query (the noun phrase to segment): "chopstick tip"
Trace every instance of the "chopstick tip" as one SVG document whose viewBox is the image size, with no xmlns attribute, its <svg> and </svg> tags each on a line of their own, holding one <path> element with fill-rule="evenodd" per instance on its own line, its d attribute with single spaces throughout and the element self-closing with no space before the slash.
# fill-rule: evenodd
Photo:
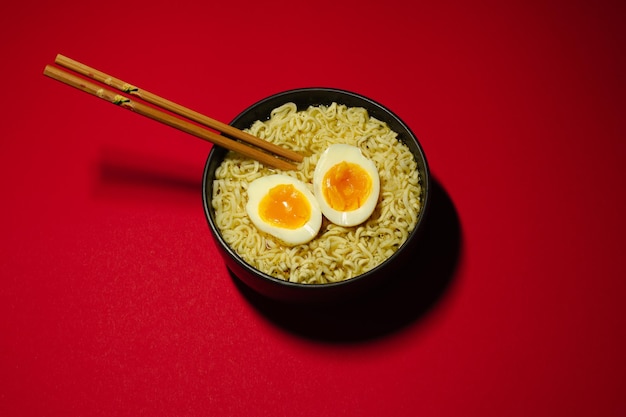
<svg viewBox="0 0 626 417">
<path fill-rule="evenodd" d="M 46 75 L 50 75 L 51 72 L 54 67 L 53 67 L 49 64 L 48 64 L 44 67 L 43 74 Z"/>
</svg>

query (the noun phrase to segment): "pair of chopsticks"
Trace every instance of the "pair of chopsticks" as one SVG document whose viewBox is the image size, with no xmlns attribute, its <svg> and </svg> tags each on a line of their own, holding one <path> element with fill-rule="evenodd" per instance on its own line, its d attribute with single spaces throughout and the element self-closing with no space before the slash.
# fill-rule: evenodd
<svg viewBox="0 0 626 417">
<path fill-rule="evenodd" d="M 47 65 L 44 70 L 45 75 L 117 105 L 152 119 L 256 160 L 268 166 L 285 170 L 296 170 L 296 165 L 292 162 L 300 162 L 304 159 L 301 154 L 258 138 L 234 127 L 201 114 L 102 72 L 59 54 L 55 60 L 56 64 L 88 78 L 99 82 L 125 93 L 136 97 L 156 107 L 153 107 L 131 99 L 52 65 Z M 208 127 L 223 134 L 220 135 L 197 124 Z M 175 117 L 169 113 L 173 113 L 183 118 Z M 171 112 L 166 113 L 158 108 Z"/>
</svg>

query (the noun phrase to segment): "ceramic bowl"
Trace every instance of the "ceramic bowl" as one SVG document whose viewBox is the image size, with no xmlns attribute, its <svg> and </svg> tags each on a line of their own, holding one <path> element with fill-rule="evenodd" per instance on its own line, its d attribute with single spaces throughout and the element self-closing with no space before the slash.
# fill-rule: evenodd
<svg viewBox="0 0 626 417">
<path fill-rule="evenodd" d="M 334 102 L 351 107 L 363 107 L 368 111 L 369 115 L 387 123 L 390 128 L 398 134 L 398 138 L 408 146 L 416 159 L 421 183 L 421 197 L 422 205 L 418 218 L 418 222 L 406 241 L 394 254 L 372 270 L 341 282 L 324 284 L 305 284 L 288 282 L 261 272 L 244 261 L 225 241 L 216 224 L 214 210 L 211 204 L 214 174 L 227 152 L 223 147 L 213 146 L 207 159 L 203 175 L 203 204 L 208 225 L 218 249 L 227 267 L 236 278 L 256 292 L 271 299 L 299 303 L 337 301 L 360 294 L 385 281 L 391 279 L 405 268 L 416 268 L 410 261 L 425 221 L 428 208 L 430 184 L 430 174 L 426 158 L 418 139 L 407 125 L 388 108 L 364 96 L 348 91 L 330 88 L 302 88 L 278 93 L 257 102 L 240 113 L 230 124 L 240 129 L 249 128 L 256 120 L 267 120 L 272 110 L 288 102 L 294 102 L 301 111 L 312 105 L 329 105 Z"/>
</svg>

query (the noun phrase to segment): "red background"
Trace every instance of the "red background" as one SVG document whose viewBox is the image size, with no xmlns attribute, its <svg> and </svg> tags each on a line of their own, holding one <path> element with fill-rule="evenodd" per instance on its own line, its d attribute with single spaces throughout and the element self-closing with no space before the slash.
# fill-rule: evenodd
<svg viewBox="0 0 626 417">
<path fill-rule="evenodd" d="M 6 416 L 571 416 L 626 416 L 626 307 L 626 269 L 624 265 L 626 151 L 624 2 L 566 1 L 388 2 L 333 1 L 303 2 L 117 1 L 107 2 L 4 2 L 0 7 L 3 93 L 0 108 L 0 185 L 2 192 L 0 263 L 0 414 Z M 229 121 L 247 106 L 268 95 L 296 87 L 325 86 L 353 90 L 390 107 L 414 130 L 424 146 L 436 183 L 437 200 L 424 250 L 413 266 L 415 281 L 376 295 L 368 306 L 349 304 L 341 314 L 315 311 L 325 322 L 316 324 L 311 314 L 289 315 L 242 289 L 228 273 L 211 240 L 201 204 L 201 174 L 211 145 L 116 107 L 41 75 L 58 52 L 221 120 Z"/>
</svg>

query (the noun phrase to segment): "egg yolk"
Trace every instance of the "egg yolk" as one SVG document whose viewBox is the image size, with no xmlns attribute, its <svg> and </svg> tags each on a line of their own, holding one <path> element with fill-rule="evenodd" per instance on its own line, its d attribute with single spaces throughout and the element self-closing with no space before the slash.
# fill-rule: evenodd
<svg viewBox="0 0 626 417">
<path fill-rule="evenodd" d="M 291 184 L 282 184 L 271 188 L 263 198 L 259 204 L 259 214 L 264 221 L 278 227 L 289 229 L 297 229 L 307 223 L 311 216 L 311 206 L 308 200 L 303 193 L 298 190 Z"/>
<path fill-rule="evenodd" d="M 358 209 L 365 201 L 369 195 L 371 190 L 372 180 L 369 174 L 358 164 L 343 161 L 335 165 L 327 171 L 324 177 L 322 185 L 323 194 L 325 199 L 331 208 L 338 211 L 352 211 Z"/>
</svg>

